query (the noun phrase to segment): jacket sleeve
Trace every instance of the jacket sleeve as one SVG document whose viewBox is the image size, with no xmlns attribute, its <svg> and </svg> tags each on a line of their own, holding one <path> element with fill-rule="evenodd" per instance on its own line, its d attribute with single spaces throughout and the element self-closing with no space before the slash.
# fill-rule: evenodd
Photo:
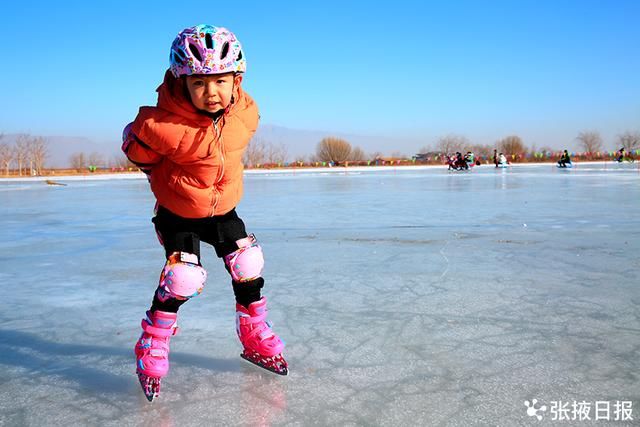
<svg viewBox="0 0 640 427">
<path fill-rule="evenodd" d="M 159 162 L 162 156 L 153 150 L 133 133 L 131 129 L 133 123 L 129 123 L 123 130 L 123 139 L 122 150 L 130 161 L 140 168 L 143 172 L 148 173 L 153 165 Z"/>
</svg>

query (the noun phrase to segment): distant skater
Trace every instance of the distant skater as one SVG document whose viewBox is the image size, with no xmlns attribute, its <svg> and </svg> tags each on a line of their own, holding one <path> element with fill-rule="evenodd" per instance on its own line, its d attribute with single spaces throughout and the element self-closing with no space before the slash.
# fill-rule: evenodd
<svg viewBox="0 0 640 427">
<path fill-rule="evenodd" d="M 559 167 L 565 168 L 571 166 L 571 159 L 569 155 L 567 150 L 565 149 L 559 161 L 557 162 Z"/>
<path fill-rule="evenodd" d="M 465 170 L 469 169 L 469 167 L 463 156 L 461 152 L 456 152 L 456 158 L 455 163 L 458 170 Z"/>
<path fill-rule="evenodd" d="M 493 162 L 496 168 L 499 167 L 499 161 L 497 151 L 497 149 L 494 149 L 493 156 Z"/>
<path fill-rule="evenodd" d="M 475 157 L 473 152 L 469 151 L 465 154 L 464 159 L 465 163 L 470 166 L 475 166 Z"/>
<path fill-rule="evenodd" d="M 253 234 L 247 234 L 244 223 L 235 210 L 242 196 L 243 184 L 242 157 L 258 125 L 258 109 L 253 99 L 240 87 L 247 67 L 244 51 L 235 35 L 225 28 L 206 25 L 199 25 L 182 30 L 173 41 L 170 51 L 170 67 L 158 89 L 158 102 L 156 107 L 142 107 L 134 121 L 124 128 L 122 149 L 129 159 L 148 175 L 151 189 L 157 201 L 153 224 L 167 256 L 151 306 L 142 322 L 142 335 L 135 345 L 136 371 L 146 397 L 151 400 L 159 394 L 161 380 L 169 371 L 169 340 L 177 331 L 177 312 L 181 305 L 202 292 L 208 274 L 201 264 L 200 241 L 211 244 L 229 272 L 235 297 L 236 331 L 243 348 L 242 357 L 263 368 L 286 376 L 289 368 L 282 354 L 284 344 L 266 322 L 267 300 L 260 294 L 264 284 L 262 273 L 264 263 L 262 250 Z"/>
</svg>

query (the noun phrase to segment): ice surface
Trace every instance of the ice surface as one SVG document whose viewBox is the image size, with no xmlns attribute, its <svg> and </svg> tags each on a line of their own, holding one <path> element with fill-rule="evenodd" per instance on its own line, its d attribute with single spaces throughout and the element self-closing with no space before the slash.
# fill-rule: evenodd
<svg viewBox="0 0 640 427">
<path fill-rule="evenodd" d="M 572 170 L 558 170 L 552 165 L 515 167 L 501 171 L 484 165 L 469 173 L 447 172 L 444 168 L 295 172 L 245 175 L 245 198 L 237 210 L 264 247 L 267 262 L 265 290 L 275 331 L 284 338 L 291 372 L 287 378 L 266 373 L 242 360 L 234 328 L 233 296 L 226 272 L 210 247 L 202 248 L 209 279 L 203 294 L 180 309 L 181 334 L 172 339 L 172 366 L 159 398 L 151 404 L 143 396 L 134 373 L 133 345 L 140 333 L 139 323 L 151 299 L 164 260 L 150 222 L 153 202 L 146 180 L 59 180 L 68 186 L 49 186 L 40 181 L 0 181 L 0 282 L 3 295 L 0 305 L 0 425 L 190 426 L 195 425 L 551 425 L 549 409 L 541 422 L 527 415 L 524 401 L 535 399 L 549 406 L 552 401 L 633 401 L 633 421 L 614 425 L 628 425 L 640 419 L 640 172 L 637 165 L 579 164 Z"/>
</svg>

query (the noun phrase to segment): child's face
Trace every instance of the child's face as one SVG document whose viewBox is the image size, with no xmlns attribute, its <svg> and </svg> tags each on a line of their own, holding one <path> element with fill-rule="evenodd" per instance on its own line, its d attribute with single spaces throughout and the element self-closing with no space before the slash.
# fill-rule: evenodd
<svg viewBox="0 0 640 427">
<path fill-rule="evenodd" d="M 242 76 L 230 73 L 215 75 L 192 75 L 186 77 L 186 83 L 193 105 L 198 109 L 209 113 L 213 113 L 225 109 L 231 101 L 234 85 L 239 85 L 242 80 Z"/>
</svg>

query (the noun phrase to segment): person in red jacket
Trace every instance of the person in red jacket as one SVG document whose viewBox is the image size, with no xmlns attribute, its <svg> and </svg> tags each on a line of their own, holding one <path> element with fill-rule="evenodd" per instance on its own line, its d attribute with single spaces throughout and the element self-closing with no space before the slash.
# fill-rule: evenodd
<svg viewBox="0 0 640 427">
<path fill-rule="evenodd" d="M 261 275 L 264 263 L 262 250 L 253 234 L 247 234 L 244 224 L 234 209 L 242 197 L 243 154 L 258 125 L 259 116 L 256 104 L 240 87 L 247 63 L 241 45 L 233 33 L 224 28 L 207 25 L 198 25 L 181 31 L 172 44 L 170 54 L 170 68 L 158 90 L 158 102 L 156 107 L 142 107 L 134 121 L 124 128 L 122 149 L 129 159 L 148 175 L 151 188 L 157 200 L 153 224 L 166 253 L 166 260 L 152 304 L 141 324 L 143 332 L 135 347 L 137 373 L 145 394 L 150 401 L 159 394 L 161 378 L 169 371 L 169 339 L 175 334 L 178 308 L 187 300 L 201 293 L 207 276 L 200 259 L 200 241 L 212 245 L 231 276 L 236 302 L 236 329 L 243 348 L 242 358 L 281 375 L 288 374 L 288 366 L 282 355 L 284 344 L 266 322 L 266 299 L 260 295 L 264 280 Z"/>
</svg>

